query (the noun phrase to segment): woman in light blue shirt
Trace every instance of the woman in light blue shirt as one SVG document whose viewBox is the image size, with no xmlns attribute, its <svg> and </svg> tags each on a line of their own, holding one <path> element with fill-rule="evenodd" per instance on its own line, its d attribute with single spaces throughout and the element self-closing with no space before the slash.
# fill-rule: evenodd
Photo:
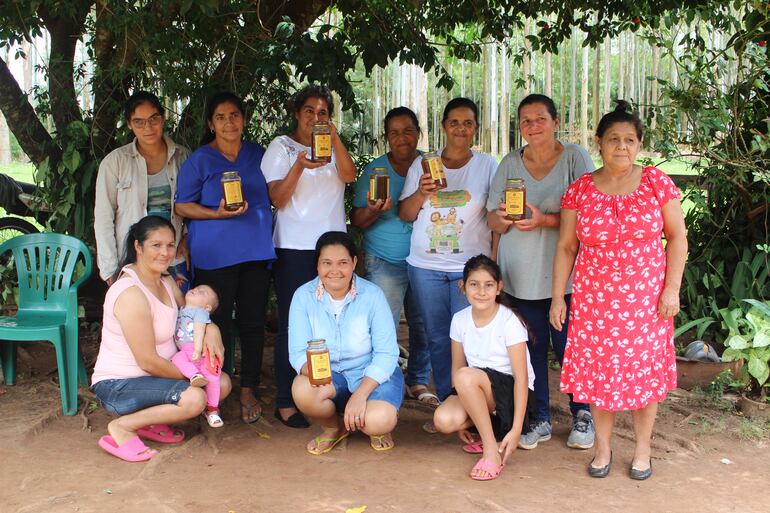
<svg viewBox="0 0 770 513">
<path fill-rule="evenodd" d="M 315 251 L 318 277 L 298 288 L 292 300 L 289 318 L 289 361 L 298 374 L 293 383 L 292 393 L 295 403 L 302 412 L 322 426 L 323 432 L 308 443 L 307 452 L 317 455 L 329 452 L 353 431 L 360 430 L 369 436 L 371 447 L 379 451 L 391 449 L 394 443 L 390 434 L 395 427 L 404 392 L 404 379 L 398 364 L 399 353 L 394 325 L 384 293 L 379 287 L 355 275 L 357 248 L 348 234 L 331 231 L 318 238 Z M 333 382 L 329 385 L 313 386 L 309 382 L 306 358 L 307 342 L 314 339 L 324 339 L 329 350 Z"/>
</svg>

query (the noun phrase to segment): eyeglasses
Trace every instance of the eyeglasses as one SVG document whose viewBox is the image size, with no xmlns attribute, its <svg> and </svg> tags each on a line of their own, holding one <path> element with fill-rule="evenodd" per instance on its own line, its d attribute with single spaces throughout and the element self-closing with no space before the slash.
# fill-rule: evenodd
<svg viewBox="0 0 770 513">
<path fill-rule="evenodd" d="M 395 139 L 401 137 L 413 137 L 417 136 L 418 132 L 415 128 L 407 128 L 402 131 L 393 130 L 386 132 L 386 137 L 389 139 Z"/>
<path fill-rule="evenodd" d="M 138 129 L 142 129 L 149 124 L 150 127 L 154 128 L 160 125 L 163 121 L 163 117 L 161 114 L 157 113 L 146 119 L 139 118 L 135 118 L 131 119 L 131 123 L 132 127 Z"/>
</svg>

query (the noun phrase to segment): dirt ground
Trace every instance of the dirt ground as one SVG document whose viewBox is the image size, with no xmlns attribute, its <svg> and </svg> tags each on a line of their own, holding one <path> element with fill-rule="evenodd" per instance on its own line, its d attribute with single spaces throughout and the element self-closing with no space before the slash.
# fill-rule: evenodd
<svg viewBox="0 0 770 513">
<path fill-rule="evenodd" d="M 750 421 L 710 403 L 702 395 L 676 390 L 662 406 L 654 441 L 653 478 L 641 483 L 626 477 L 633 449 L 630 416 L 619 416 L 614 448 L 614 465 L 608 479 L 591 479 L 585 471 L 592 452 L 570 450 L 565 444 L 569 429 L 565 396 L 555 392 L 558 374 L 552 371 L 552 399 L 555 411 L 554 438 L 531 451 L 517 450 L 497 481 L 475 482 L 467 476 L 477 457 L 463 453 L 456 438 L 424 433 L 420 426 L 431 417 L 431 410 L 412 400 L 405 403 L 395 435 L 396 449 L 381 454 L 370 449 L 367 438 L 358 434 L 327 455 L 316 457 L 305 453 L 305 442 L 319 432 L 315 426 L 301 431 L 285 428 L 272 417 L 272 382 L 263 390 L 266 418 L 251 426 L 239 422 L 237 401 L 230 397 L 223 406 L 225 428 L 213 430 L 200 418 L 180 426 L 188 433 L 185 441 L 175 445 L 149 444 L 162 452 L 149 463 L 126 463 L 106 454 L 96 445 L 110 418 L 101 408 L 91 412 L 91 392 L 81 387 L 81 413 L 73 417 L 61 415 L 52 346 L 41 343 L 21 347 L 17 385 L 0 387 L 0 511 L 5 513 L 70 512 L 170 513 L 335 512 L 422 512 L 616 511 L 633 512 L 770 512 L 766 490 L 770 468 L 768 425 Z M 84 343 L 87 360 L 93 361 L 97 345 L 94 338 Z M 269 347 L 264 361 L 271 362 Z"/>
</svg>

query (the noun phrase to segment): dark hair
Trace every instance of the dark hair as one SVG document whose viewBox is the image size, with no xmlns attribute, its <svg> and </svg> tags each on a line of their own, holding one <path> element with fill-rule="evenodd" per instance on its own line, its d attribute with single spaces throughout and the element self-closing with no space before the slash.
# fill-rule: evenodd
<svg viewBox="0 0 770 513">
<path fill-rule="evenodd" d="M 409 118 L 417 129 L 418 133 L 421 133 L 421 130 L 418 119 L 414 111 L 404 106 L 400 106 L 392 109 L 387 112 L 383 124 L 384 128 L 384 132 L 387 138 L 388 126 L 390 121 L 395 118 L 404 116 Z"/>
<path fill-rule="evenodd" d="M 596 136 L 601 138 L 608 129 L 613 125 L 617 123 L 631 123 L 635 129 L 637 137 L 641 141 L 643 137 L 643 128 L 642 123 L 637 113 L 633 111 L 632 105 L 628 102 L 624 100 L 616 100 L 616 106 L 614 110 L 604 115 L 599 122 L 596 131 Z"/>
<path fill-rule="evenodd" d="M 558 111 L 554 102 L 550 97 L 540 94 L 530 94 L 523 99 L 518 105 L 517 114 L 520 118 L 520 111 L 525 106 L 535 104 L 541 104 L 545 106 L 548 112 L 554 120 L 558 118 Z"/>
<path fill-rule="evenodd" d="M 478 125 L 478 108 L 476 104 L 471 99 L 463 97 L 458 97 L 449 101 L 445 107 L 443 113 L 442 120 L 442 124 L 447 120 L 450 112 L 455 109 L 465 107 L 471 109 L 474 115 L 474 120 Z"/>
<path fill-rule="evenodd" d="M 502 275 L 501 270 L 498 264 L 490 258 L 482 254 L 470 258 L 466 262 L 463 271 L 463 286 L 468 279 L 471 273 L 478 270 L 483 270 L 488 272 L 497 283 L 502 282 Z M 502 291 L 496 297 L 496 302 L 512 311 L 527 330 L 529 339 L 536 342 L 527 322 L 524 318 L 512 304 L 507 295 Z"/>
<path fill-rule="evenodd" d="M 308 84 L 296 93 L 290 103 L 290 114 L 297 114 L 309 98 L 319 98 L 323 100 L 327 103 L 328 115 L 333 117 L 334 109 L 334 101 L 330 89 L 325 86 L 314 84 Z"/>
<path fill-rule="evenodd" d="M 153 215 L 147 215 L 131 226 L 126 237 L 126 242 L 124 252 L 116 270 L 113 276 L 115 280 L 118 278 L 123 267 L 137 262 L 137 254 L 134 245 L 135 240 L 140 244 L 144 243 L 152 232 L 164 228 L 170 229 L 175 238 L 176 234 L 175 229 L 171 222 L 165 218 Z"/>
<path fill-rule="evenodd" d="M 322 249 L 328 246 L 337 245 L 341 245 L 346 248 L 351 258 L 355 258 L 358 254 L 358 250 L 355 243 L 352 238 L 348 233 L 339 231 L 328 231 L 321 235 L 317 241 L 315 249 L 315 261 L 317 267 Z"/>
<path fill-rule="evenodd" d="M 158 97 L 154 94 L 147 91 L 135 91 L 126 101 L 124 107 L 124 116 L 126 121 L 129 122 L 133 113 L 139 105 L 146 103 L 157 109 L 158 113 L 162 116 L 165 115 L 165 110 Z"/>
<path fill-rule="evenodd" d="M 214 114 L 218 106 L 225 103 L 232 103 L 240 112 L 245 119 L 245 107 L 242 99 L 237 95 L 228 91 L 223 91 L 215 94 L 207 99 L 205 113 L 205 122 L 212 122 Z M 204 123 L 204 131 L 199 144 L 201 146 L 208 144 L 215 139 L 215 135 L 213 131 L 209 129 L 207 123 Z"/>
</svg>

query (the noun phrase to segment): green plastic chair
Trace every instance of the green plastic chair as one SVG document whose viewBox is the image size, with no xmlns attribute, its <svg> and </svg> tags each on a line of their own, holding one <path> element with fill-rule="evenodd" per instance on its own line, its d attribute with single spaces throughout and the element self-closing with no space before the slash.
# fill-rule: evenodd
<svg viewBox="0 0 770 513">
<path fill-rule="evenodd" d="M 78 340 L 78 312 L 77 289 L 90 276 L 92 269 L 91 253 L 83 242 L 71 236 L 53 233 L 42 233 L 17 236 L 0 245 L 0 256 L 11 250 L 19 284 L 19 304 L 17 317 L 0 317 L 0 353 L 5 380 L 8 385 L 14 385 L 17 345 L 11 342 L 25 341 L 50 341 L 55 346 L 60 386 L 62 408 L 65 415 L 74 415 L 77 411 L 78 373 L 83 381 L 85 377 L 84 367 L 80 358 Z M 76 263 L 82 254 L 85 265 L 84 273 L 72 284 L 72 280 Z"/>
</svg>

